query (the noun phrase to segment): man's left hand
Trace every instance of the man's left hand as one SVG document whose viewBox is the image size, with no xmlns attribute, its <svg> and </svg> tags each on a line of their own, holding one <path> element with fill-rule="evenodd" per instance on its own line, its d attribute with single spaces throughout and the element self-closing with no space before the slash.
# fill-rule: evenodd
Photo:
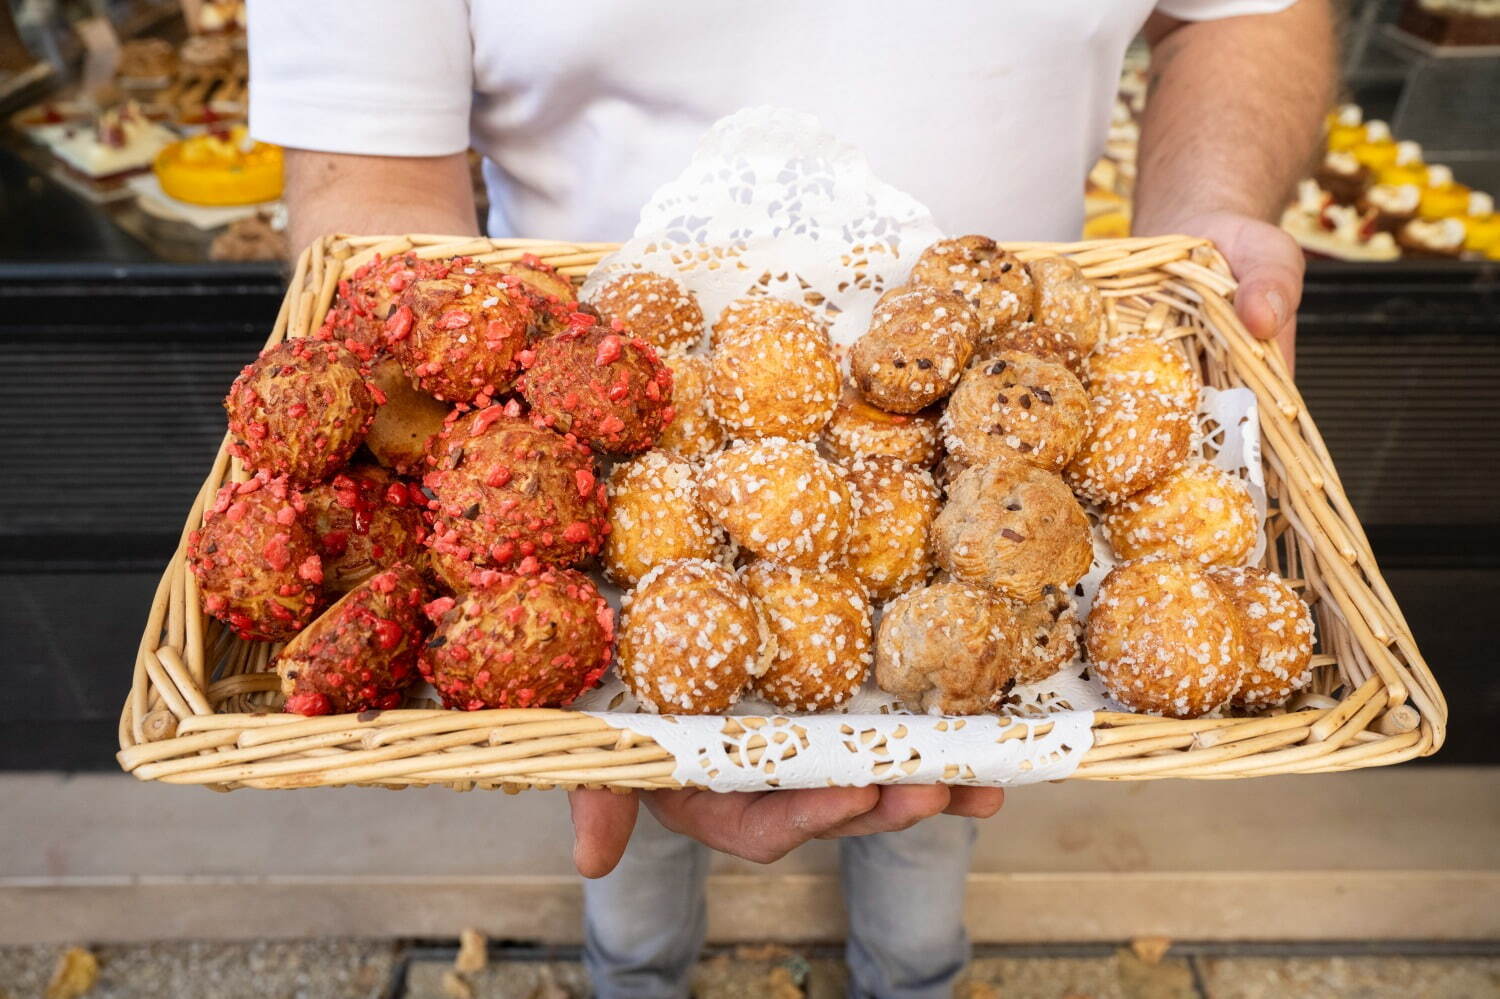
<svg viewBox="0 0 1500 999">
<path fill-rule="evenodd" d="M 1195 216 L 1174 227 L 1175 231 L 1212 240 L 1226 259 L 1239 285 L 1234 301 L 1236 312 L 1251 334 L 1260 339 L 1276 341 L 1289 369 L 1294 368 L 1297 309 L 1301 299 L 1305 261 L 1301 249 L 1292 237 L 1275 225 L 1234 212 L 1214 212 Z"/>
</svg>

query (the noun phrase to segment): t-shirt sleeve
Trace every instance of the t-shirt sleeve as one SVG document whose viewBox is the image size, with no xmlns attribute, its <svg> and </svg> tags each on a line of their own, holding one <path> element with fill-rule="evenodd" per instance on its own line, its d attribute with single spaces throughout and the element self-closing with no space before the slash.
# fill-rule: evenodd
<svg viewBox="0 0 1500 999">
<path fill-rule="evenodd" d="M 436 156 L 468 148 L 473 61 L 468 4 L 462 0 L 253 0 L 247 5 L 251 83 L 250 130 L 256 138 L 290 147 L 337 153 L 396 156 Z"/>
<path fill-rule="evenodd" d="M 1275 13 L 1292 6 L 1295 0 L 1160 0 L 1155 9 L 1159 13 L 1186 21 L 1201 21 L 1245 15 Z"/>
</svg>

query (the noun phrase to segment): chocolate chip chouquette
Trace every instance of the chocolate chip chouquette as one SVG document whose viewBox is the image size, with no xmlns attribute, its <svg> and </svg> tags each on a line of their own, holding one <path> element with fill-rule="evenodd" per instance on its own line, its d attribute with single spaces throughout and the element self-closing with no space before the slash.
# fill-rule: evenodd
<svg viewBox="0 0 1500 999">
<path fill-rule="evenodd" d="M 958 380 L 973 351 L 979 327 L 978 317 L 968 302 L 955 292 L 923 286 L 904 286 L 887 292 L 876 305 L 869 329 L 853 344 L 849 356 L 852 379 L 864 397 L 878 408 L 897 413 L 917 413 L 947 396 Z"/>
</svg>

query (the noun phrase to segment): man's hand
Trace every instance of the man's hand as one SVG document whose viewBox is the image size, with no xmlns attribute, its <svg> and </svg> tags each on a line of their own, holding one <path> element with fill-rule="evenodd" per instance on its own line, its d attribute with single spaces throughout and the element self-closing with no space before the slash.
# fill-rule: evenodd
<svg viewBox="0 0 1500 999">
<path fill-rule="evenodd" d="M 1299 0 L 1279 12 L 1191 22 L 1154 14 L 1144 29 L 1152 48 L 1146 105 L 1142 117 L 1133 229 L 1137 235 L 1185 233 L 1214 239 L 1240 282 L 1235 309 L 1253 335 L 1277 341 L 1290 368 L 1303 269 L 1302 255 L 1292 240 L 1271 224 L 1280 214 L 1298 178 L 1307 174 L 1318 148 L 1323 116 L 1334 97 L 1335 59 L 1334 5 L 1328 0 Z"/>
<path fill-rule="evenodd" d="M 945 786 L 904 785 L 857 788 L 835 788 L 742 793 L 723 793 L 694 790 L 646 792 L 643 799 L 665 828 L 696 839 L 715 849 L 759 863 L 771 863 L 813 838 L 833 838 L 899 830 L 940 813 L 986 818 L 997 813 L 1004 801 L 1004 790 L 983 788 L 949 788 Z M 580 790 L 569 793 L 575 835 L 574 864 L 584 877 L 600 877 L 610 872 L 624 853 L 639 808 L 634 794 L 621 796 L 605 790 Z"/>
<path fill-rule="evenodd" d="M 1250 333 L 1261 340 L 1275 340 L 1290 371 L 1295 365 L 1296 312 L 1301 298 L 1305 260 L 1301 249 L 1291 237 L 1275 225 L 1232 212 L 1216 212 L 1188 218 L 1178 227 L 1182 233 L 1211 239 L 1223 254 L 1239 284 L 1235 297 L 1235 311 Z"/>
</svg>

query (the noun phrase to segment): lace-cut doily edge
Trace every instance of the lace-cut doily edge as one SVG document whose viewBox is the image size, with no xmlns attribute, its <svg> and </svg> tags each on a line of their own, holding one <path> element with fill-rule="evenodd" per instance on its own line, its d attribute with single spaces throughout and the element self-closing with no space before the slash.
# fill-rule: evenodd
<svg viewBox="0 0 1500 999">
<path fill-rule="evenodd" d="M 960 786 L 1010 787 L 1060 780 L 1072 775 L 1093 745 L 1093 711 L 1060 711 L 1036 718 L 991 716 L 863 715 L 692 716 L 582 711 L 616 729 L 647 739 L 671 754 L 676 763 L 670 778 L 680 785 L 719 791 L 745 791 L 881 784 L 944 784 Z"/>
</svg>

